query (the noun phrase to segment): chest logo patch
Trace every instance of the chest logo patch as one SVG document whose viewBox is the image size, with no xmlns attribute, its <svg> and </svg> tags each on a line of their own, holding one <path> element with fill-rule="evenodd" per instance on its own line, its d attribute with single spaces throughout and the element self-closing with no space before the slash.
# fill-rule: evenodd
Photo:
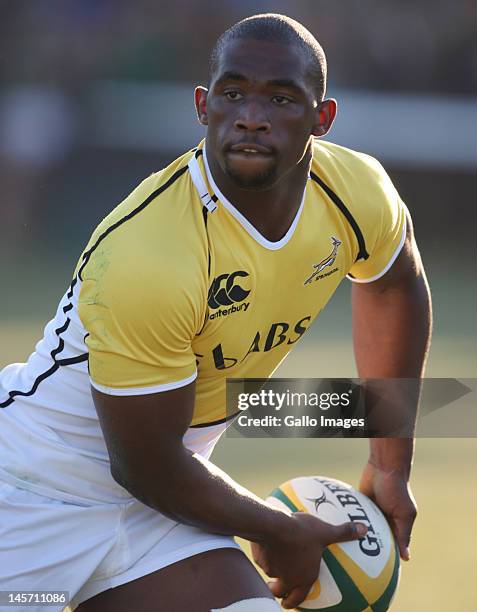
<svg viewBox="0 0 477 612">
<path fill-rule="evenodd" d="M 332 267 L 336 259 L 339 247 L 342 243 L 338 238 L 331 236 L 331 240 L 333 247 L 331 253 L 325 258 L 319 262 L 313 265 L 314 271 L 309 277 L 305 280 L 304 285 L 310 284 L 314 280 L 319 280 L 330 275 L 338 270 L 338 268 L 334 268 L 326 273 L 322 274 L 321 273 L 325 268 Z"/>
<path fill-rule="evenodd" d="M 246 311 L 250 302 L 244 302 L 251 290 L 244 288 L 244 281 L 239 279 L 244 279 L 250 275 L 242 269 L 229 274 L 222 274 L 218 276 L 213 280 L 208 292 L 208 305 L 211 310 L 218 310 L 208 317 L 211 319 L 240 311 Z"/>
</svg>

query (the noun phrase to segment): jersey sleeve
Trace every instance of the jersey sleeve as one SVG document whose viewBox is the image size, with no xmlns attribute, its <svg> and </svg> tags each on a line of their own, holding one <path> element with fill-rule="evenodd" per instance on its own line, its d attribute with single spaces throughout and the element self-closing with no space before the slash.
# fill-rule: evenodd
<svg viewBox="0 0 477 612">
<path fill-rule="evenodd" d="M 181 387 L 196 379 L 196 361 L 191 344 L 195 331 L 196 315 L 187 291 L 174 279 L 165 266 L 163 270 L 156 270 L 153 279 L 139 269 L 134 275 L 127 273 L 116 274 L 111 268 L 100 278 L 85 277 L 80 295 L 79 313 L 87 334 L 86 338 L 89 354 L 89 372 L 92 386 L 104 393 L 114 395 L 137 395 L 160 392 Z"/>
<path fill-rule="evenodd" d="M 140 395 L 170 390 L 190 384 L 197 376 L 196 358 L 191 343 L 203 325 L 207 303 L 207 277 L 206 258 L 194 224 L 185 221 L 188 208 L 184 205 L 185 214 L 176 214 L 182 199 L 172 195 L 171 206 L 163 197 L 156 205 L 138 206 L 154 188 L 149 182 L 134 195 L 131 206 L 126 199 L 112 219 L 102 224 L 100 236 L 89 250 L 80 274 L 81 284 L 78 301 L 78 314 L 83 327 L 89 355 L 88 361 L 91 385 L 98 390 L 109 395 Z"/>
<path fill-rule="evenodd" d="M 406 236 L 406 208 L 391 180 L 379 162 L 371 157 L 363 155 L 369 170 L 366 174 L 360 190 L 365 200 L 361 209 L 367 212 L 360 222 L 364 236 L 368 258 L 356 261 L 351 268 L 347 276 L 353 282 L 363 283 L 375 281 L 384 275 L 390 268 L 399 254 L 404 244 Z"/>
</svg>

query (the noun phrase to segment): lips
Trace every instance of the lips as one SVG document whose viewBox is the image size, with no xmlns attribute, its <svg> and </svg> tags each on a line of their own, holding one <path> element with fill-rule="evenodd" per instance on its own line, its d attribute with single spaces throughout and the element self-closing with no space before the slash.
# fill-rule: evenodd
<svg viewBox="0 0 477 612">
<path fill-rule="evenodd" d="M 235 153 L 246 153 L 252 155 L 256 154 L 267 155 L 271 154 L 273 152 L 269 148 L 259 144 L 255 143 L 238 143 L 231 146 L 229 150 Z"/>
</svg>

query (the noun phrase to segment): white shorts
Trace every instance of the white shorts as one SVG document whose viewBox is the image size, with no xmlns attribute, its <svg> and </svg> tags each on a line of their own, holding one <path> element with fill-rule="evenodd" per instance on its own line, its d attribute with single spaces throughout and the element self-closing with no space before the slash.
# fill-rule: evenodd
<svg viewBox="0 0 477 612">
<path fill-rule="evenodd" d="M 0 481 L 0 591 L 68 591 L 71 609 L 100 592 L 128 582 L 186 558 L 209 550 L 228 547 L 239 548 L 232 537 L 219 536 L 172 521 L 136 500 L 123 504 L 77 505 L 45 497 Z M 45 607 L 29 606 L 28 611 L 43 612 Z M 64 604 L 45 608 L 54 611 L 63 610 Z M 12 612 L 17 608 L 12 605 L 0 609 Z"/>
</svg>

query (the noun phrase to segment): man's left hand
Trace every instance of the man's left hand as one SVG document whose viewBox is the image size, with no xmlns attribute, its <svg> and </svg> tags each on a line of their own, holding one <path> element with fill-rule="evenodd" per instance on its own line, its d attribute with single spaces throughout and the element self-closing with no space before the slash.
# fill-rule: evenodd
<svg viewBox="0 0 477 612">
<path fill-rule="evenodd" d="M 417 507 L 407 479 L 405 475 L 396 470 L 386 471 L 368 462 L 365 466 L 359 487 L 360 491 L 372 499 L 384 513 L 390 525 L 396 539 L 399 549 L 401 558 L 406 562 L 410 559 L 409 547 L 412 529 L 417 513 Z"/>
</svg>

